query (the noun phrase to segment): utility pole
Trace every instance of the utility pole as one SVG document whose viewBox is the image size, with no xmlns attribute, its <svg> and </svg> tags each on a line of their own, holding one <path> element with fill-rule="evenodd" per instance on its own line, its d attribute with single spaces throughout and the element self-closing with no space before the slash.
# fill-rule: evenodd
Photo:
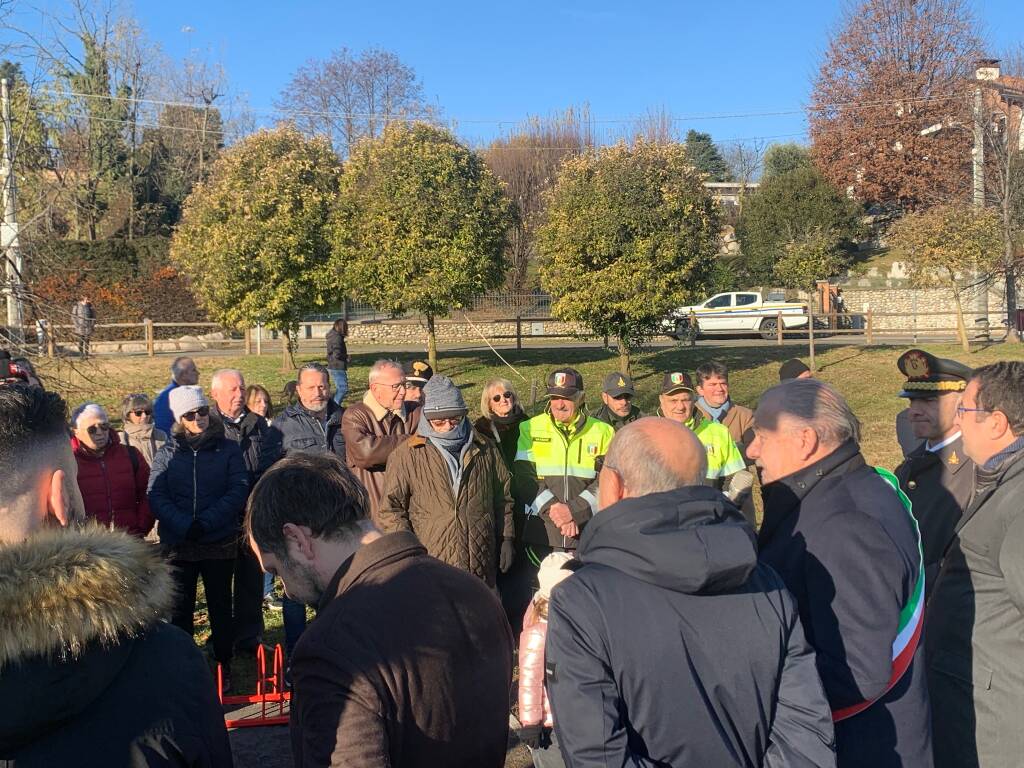
<svg viewBox="0 0 1024 768">
<path fill-rule="evenodd" d="M 18 235 L 16 182 L 14 170 L 13 140 L 8 79 L 1 79 L 0 84 L 0 113 L 2 113 L 3 135 L 3 153 L 2 162 L 3 184 L 3 219 L 0 231 L 0 249 L 3 253 L 6 265 L 6 279 L 4 289 L 6 294 L 8 335 L 13 343 L 20 344 L 23 339 L 23 315 L 22 299 L 23 291 L 21 279 L 23 268 Z"/>
</svg>

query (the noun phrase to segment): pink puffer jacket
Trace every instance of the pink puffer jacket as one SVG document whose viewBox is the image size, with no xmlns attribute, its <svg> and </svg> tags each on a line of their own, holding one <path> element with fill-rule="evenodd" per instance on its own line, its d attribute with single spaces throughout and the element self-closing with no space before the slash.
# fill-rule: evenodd
<svg viewBox="0 0 1024 768">
<path fill-rule="evenodd" d="M 519 703 L 519 720 L 523 726 L 536 725 L 542 723 L 547 727 L 553 727 L 553 721 L 550 707 L 544 684 L 545 675 L 544 652 L 548 624 L 545 619 L 538 616 L 531 601 L 524 617 L 523 630 L 520 638 L 518 699 Z"/>
</svg>

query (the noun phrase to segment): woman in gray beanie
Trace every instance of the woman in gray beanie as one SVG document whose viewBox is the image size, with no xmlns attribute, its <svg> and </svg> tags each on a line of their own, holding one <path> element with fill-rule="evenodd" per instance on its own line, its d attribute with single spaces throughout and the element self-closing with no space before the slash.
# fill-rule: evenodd
<svg viewBox="0 0 1024 768">
<path fill-rule="evenodd" d="M 424 385 L 422 412 L 418 432 L 394 451 L 388 461 L 379 519 L 382 530 L 388 532 L 403 530 L 415 533 L 430 555 L 476 575 L 494 588 L 497 570 L 506 571 L 512 565 L 514 532 L 509 472 L 495 443 L 472 428 L 461 392 L 447 376 L 435 375 Z"/>
</svg>

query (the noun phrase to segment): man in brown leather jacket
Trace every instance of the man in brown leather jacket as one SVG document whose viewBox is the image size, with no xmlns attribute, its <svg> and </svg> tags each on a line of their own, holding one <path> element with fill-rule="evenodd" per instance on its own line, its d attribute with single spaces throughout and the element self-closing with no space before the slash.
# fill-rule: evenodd
<svg viewBox="0 0 1024 768">
<path fill-rule="evenodd" d="M 401 365 L 391 360 L 378 360 L 369 371 L 369 388 L 360 403 L 351 406 L 346 410 L 342 419 L 342 430 L 345 442 L 347 465 L 366 488 L 369 496 L 371 518 L 376 522 L 382 496 L 386 464 L 391 453 L 411 435 L 415 433 L 419 418 L 419 409 L 404 402 L 406 388 L 405 375 Z"/>
</svg>

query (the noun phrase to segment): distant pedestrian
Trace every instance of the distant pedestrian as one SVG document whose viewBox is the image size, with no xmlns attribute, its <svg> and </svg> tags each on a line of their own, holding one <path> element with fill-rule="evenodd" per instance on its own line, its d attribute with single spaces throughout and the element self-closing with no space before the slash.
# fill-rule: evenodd
<svg viewBox="0 0 1024 768">
<path fill-rule="evenodd" d="M 346 340 L 348 329 L 347 321 L 343 319 L 336 319 L 326 335 L 326 346 L 327 368 L 335 387 L 334 402 L 341 406 L 349 390 L 347 367 L 350 359 L 347 349 Z"/>
<path fill-rule="evenodd" d="M 418 403 L 422 401 L 422 391 L 427 382 L 433 377 L 434 371 L 427 361 L 419 360 L 407 362 L 402 366 L 405 377 L 406 389 L 404 403 Z"/>
<path fill-rule="evenodd" d="M 35 326 L 37 343 L 37 353 L 40 357 L 48 353 L 48 335 L 49 334 L 48 321 L 39 317 L 35 322 Z"/>
<path fill-rule="evenodd" d="M 169 396 L 172 390 L 180 386 L 193 386 L 198 384 L 200 376 L 198 368 L 192 358 L 185 356 L 181 356 L 174 359 L 170 366 L 171 376 L 171 381 L 165 388 L 158 393 L 153 402 L 153 415 L 156 428 L 169 435 L 175 422 L 169 403 Z"/>
<path fill-rule="evenodd" d="M 632 402 L 635 395 L 635 390 L 632 378 L 627 374 L 612 372 L 607 375 L 604 380 L 601 394 L 603 406 L 593 414 L 595 418 L 608 424 L 617 430 L 626 424 L 635 421 L 643 416 L 641 410 Z"/>
<path fill-rule="evenodd" d="M 505 763 L 508 741 L 508 719 L 512 666 L 512 636 L 498 600 L 481 580 L 431 557 L 411 532 L 381 535 L 370 521 L 366 490 L 333 454 L 298 454 L 271 467 L 254 489 L 248 511 L 246 529 L 265 570 L 280 576 L 290 597 L 319 606 L 318 616 L 301 637 L 292 656 L 293 695 L 290 725 L 295 766 L 306 768 L 436 768 L 501 768 Z"/>
<path fill-rule="evenodd" d="M 418 432 L 396 448 L 389 458 L 378 517 L 382 532 L 407 531 L 414 533 L 430 554 L 481 579 L 494 588 L 497 571 L 508 572 L 514 559 L 514 531 L 509 473 L 496 444 L 473 430 L 461 392 L 447 376 L 434 376 L 425 386 Z"/>
<path fill-rule="evenodd" d="M 168 440 L 168 435 L 154 426 L 153 419 L 153 405 L 147 395 L 143 393 L 128 394 L 123 400 L 121 408 L 122 428 L 117 434 L 121 443 L 126 446 L 132 446 L 138 450 L 148 466 L 151 466 L 155 454 Z"/>
<path fill-rule="evenodd" d="M 81 357 L 88 358 L 90 350 L 90 340 L 95 328 L 96 320 L 96 313 L 88 296 L 84 296 L 74 306 L 71 312 L 73 331 L 75 335 Z"/>
</svg>

